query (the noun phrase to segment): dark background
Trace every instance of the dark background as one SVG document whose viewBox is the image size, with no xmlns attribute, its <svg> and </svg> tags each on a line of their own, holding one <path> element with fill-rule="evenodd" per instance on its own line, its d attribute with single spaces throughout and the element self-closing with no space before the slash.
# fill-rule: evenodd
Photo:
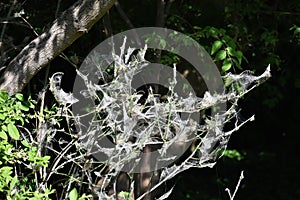
<svg viewBox="0 0 300 200">
<path fill-rule="evenodd" d="M 247 118 L 255 114 L 255 121 L 247 124 L 231 137 L 228 149 L 236 149 L 244 158 L 240 160 L 226 157 L 221 158 L 213 169 L 192 169 L 183 173 L 169 183 L 168 185 L 177 184 L 170 199 L 197 199 L 202 200 L 229 199 L 224 188 L 229 187 L 233 192 L 241 171 L 244 170 L 245 177 L 235 199 L 262 199 L 266 200 L 271 199 L 285 200 L 290 199 L 300 199 L 300 177 L 298 169 L 300 169 L 299 153 L 299 127 L 300 121 L 298 115 L 300 98 L 300 34 L 294 33 L 294 29 L 290 30 L 294 25 L 300 25 L 300 4 L 298 0 L 249 1 L 235 0 L 212 0 L 208 1 L 176 0 L 172 5 L 164 26 L 188 34 L 196 33 L 194 26 L 202 27 L 211 26 L 218 28 L 224 28 L 231 37 L 235 38 L 238 47 L 244 54 L 248 61 L 242 64 L 243 70 L 232 68 L 232 72 L 239 73 L 244 70 L 252 70 L 259 76 L 270 63 L 272 76 L 269 80 L 240 100 L 241 116 Z M 33 0 L 31 1 L 22 1 L 16 10 L 25 12 L 24 16 L 39 34 L 50 26 L 55 17 L 57 1 Z M 121 6 L 135 27 L 155 26 L 157 7 L 155 0 L 119 0 Z M 104 33 L 103 21 L 101 19 L 89 32 L 63 52 L 69 57 L 74 58 L 78 65 L 93 48 L 107 37 Z M 13 19 L 7 26 L 5 38 L 7 44 L 11 43 L 15 48 L 7 52 L 6 59 L 2 59 L 0 64 L 5 65 L 35 36 L 32 30 L 26 26 L 21 19 Z M 72 82 L 75 76 L 74 68 L 67 62 L 61 58 L 56 58 L 50 65 L 50 74 L 59 71 L 67 72 L 64 81 L 64 88 L 67 92 L 72 90 Z M 115 7 L 110 10 L 110 18 L 113 34 L 130 29 L 120 16 Z M 43 87 L 41 83 L 44 79 L 45 71 L 41 71 L 31 82 L 24 92 L 37 92 Z M 5 0 L 1 4 L 1 17 L 5 17 L 11 2 Z M 72 5 L 74 1 L 67 0 L 61 1 L 60 12 Z M 205 44 L 211 44 L 212 40 L 208 38 Z"/>
</svg>

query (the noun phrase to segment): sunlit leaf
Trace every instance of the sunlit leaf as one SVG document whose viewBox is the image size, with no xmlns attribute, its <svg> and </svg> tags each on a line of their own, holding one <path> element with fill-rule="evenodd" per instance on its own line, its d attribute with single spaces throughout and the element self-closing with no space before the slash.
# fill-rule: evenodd
<svg viewBox="0 0 300 200">
<path fill-rule="evenodd" d="M 216 54 L 215 61 L 224 60 L 226 57 L 226 51 L 225 50 L 221 50 Z"/>
<path fill-rule="evenodd" d="M 9 96 L 7 92 L 2 90 L 0 90 L 0 100 L 3 102 L 7 100 Z"/>
<path fill-rule="evenodd" d="M 294 35 L 300 34 L 300 27 L 296 27 L 294 31 Z"/>
<path fill-rule="evenodd" d="M 23 94 L 19 93 L 15 94 L 15 96 L 18 100 L 23 101 L 24 99 Z"/>
<path fill-rule="evenodd" d="M 1 138 L 5 140 L 9 139 L 7 137 L 7 135 L 4 131 L 0 131 L 0 138 Z"/>
<path fill-rule="evenodd" d="M 30 148 L 31 146 L 27 141 L 23 140 L 21 142 L 25 147 Z"/>
<path fill-rule="evenodd" d="M 1 128 L 2 130 L 7 131 L 7 126 L 6 125 L 2 125 Z"/>
<path fill-rule="evenodd" d="M 10 190 L 12 191 L 15 186 L 18 182 L 18 177 L 16 176 L 14 176 L 10 182 Z"/>
<path fill-rule="evenodd" d="M 222 46 L 222 42 L 218 40 L 214 42 L 212 46 L 211 55 L 212 55 L 218 51 Z"/>
<path fill-rule="evenodd" d="M 17 102 L 17 104 L 18 108 L 24 111 L 29 111 L 29 108 L 21 103 L 22 102 Z"/>
<path fill-rule="evenodd" d="M 18 130 L 16 126 L 14 124 L 10 123 L 11 124 L 8 124 L 7 128 L 9 136 L 13 139 L 15 140 L 19 140 L 20 139 L 20 135 Z"/>
<path fill-rule="evenodd" d="M 218 32 L 216 28 L 212 27 L 207 27 L 209 28 L 208 31 L 211 36 L 215 38 L 218 38 Z"/>
<path fill-rule="evenodd" d="M 69 199 L 72 200 L 77 200 L 78 198 L 78 193 L 76 188 L 73 188 L 69 194 Z"/>
<path fill-rule="evenodd" d="M 225 59 L 227 60 L 224 60 L 222 67 L 222 72 L 226 72 L 226 71 L 230 70 L 231 66 L 232 68 L 232 63 L 230 59 Z"/>
</svg>

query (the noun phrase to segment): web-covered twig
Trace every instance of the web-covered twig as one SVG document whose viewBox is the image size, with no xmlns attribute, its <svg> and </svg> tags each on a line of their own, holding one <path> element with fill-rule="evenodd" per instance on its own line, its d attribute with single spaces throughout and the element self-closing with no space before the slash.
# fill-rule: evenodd
<svg viewBox="0 0 300 200">
<path fill-rule="evenodd" d="M 133 174 L 140 165 L 141 157 L 144 147 L 151 145 L 160 145 L 156 153 L 158 159 L 151 160 L 156 167 L 160 167 L 161 171 L 158 183 L 151 188 L 148 192 L 137 199 L 142 199 L 146 194 L 154 190 L 163 183 L 181 172 L 190 168 L 201 168 L 214 166 L 222 151 L 226 149 L 231 134 L 236 131 L 243 125 L 255 117 L 251 117 L 241 123 L 238 119 L 237 102 L 244 95 L 259 85 L 270 77 L 270 66 L 261 76 L 255 76 L 249 72 L 244 72 L 238 75 L 228 74 L 223 77 L 225 84 L 224 93 L 212 93 L 207 91 L 202 98 L 191 94 L 186 97 L 180 97 L 174 89 L 177 83 L 176 66 L 173 67 L 173 77 L 169 84 L 169 91 L 165 101 L 161 101 L 158 94 L 154 94 L 152 90 L 148 90 L 146 95 L 132 87 L 132 81 L 136 75 L 148 66 L 149 62 L 145 58 L 147 46 L 136 54 L 134 48 L 125 49 L 126 38 L 119 55 L 113 54 L 112 57 L 114 61 L 112 79 L 101 84 L 95 83 L 90 80 L 88 75 L 78 71 L 78 75 L 82 78 L 86 89 L 81 91 L 82 96 L 87 99 L 91 99 L 98 102 L 94 107 L 89 108 L 88 112 L 79 116 L 70 116 L 78 126 L 84 125 L 87 132 L 83 133 L 80 127 L 78 131 L 79 140 L 75 142 L 76 148 L 86 152 L 90 155 L 102 154 L 105 160 L 89 159 L 90 167 L 101 166 L 92 170 L 96 178 L 91 174 L 87 172 L 89 188 L 103 198 L 110 198 L 105 190 L 111 180 L 112 182 L 121 170 Z M 78 100 L 71 94 L 63 92 L 57 84 L 58 78 L 52 77 L 53 84 L 52 91 L 60 104 L 67 108 L 70 104 L 76 105 Z M 203 123 L 200 123 L 191 116 L 227 102 L 229 106 L 226 111 L 215 112 L 205 118 Z M 190 145 L 193 141 L 198 141 L 190 155 L 180 164 L 172 164 L 177 159 L 176 151 L 185 145 Z M 70 154 L 68 162 L 73 162 L 82 167 L 83 156 L 78 156 Z M 235 121 L 234 126 L 231 130 L 223 130 L 224 124 Z M 108 137 L 113 146 L 101 146 L 101 141 Z M 97 73 L 99 78 L 107 77 L 99 66 Z M 86 116 L 91 116 L 89 123 L 84 123 L 81 119 Z M 64 163 L 59 165 L 55 164 L 54 168 L 63 167 Z M 92 61 L 97 67 L 97 57 Z M 97 186 L 97 180 L 102 180 L 101 184 Z M 165 199 L 169 195 L 165 195 L 160 199 Z M 186 113 L 184 118 L 179 114 Z"/>
</svg>

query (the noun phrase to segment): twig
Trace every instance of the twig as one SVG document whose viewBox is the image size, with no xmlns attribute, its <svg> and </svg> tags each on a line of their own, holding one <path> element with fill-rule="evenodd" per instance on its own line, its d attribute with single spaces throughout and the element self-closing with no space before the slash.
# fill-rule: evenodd
<svg viewBox="0 0 300 200">
<path fill-rule="evenodd" d="M 23 17 L 19 14 L 18 18 L 19 16 L 30 28 L 36 36 L 40 36 L 39 35 L 34 29 L 32 25 Z"/>
<path fill-rule="evenodd" d="M 103 20 L 104 31 L 107 38 L 112 36 L 112 28 L 110 18 L 109 11 L 104 15 Z"/>
<path fill-rule="evenodd" d="M 58 157 L 56 157 L 53 163 L 54 163 L 51 167 L 51 168 L 50 172 L 45 180 L 48 181 L 49 181 L 49 180 L 52 175 L 56 170 L 57 169 L 57 165 L 58 165 L 60 161 L 63 157 L 69 150 L 74 144 L 75 142 L 75 140 L 72 140 L 62 151 Z"/>
<path fill-rule="evenodd" d="M 241 176 L 240 174 L 239 180 L 237 184 L 234 192 L 232 196 L 230 190 L 231 189 L 226 188 L 225 190 L 228 194 L 230 198 L 230 200 L 234 200 L 234 198 L 240 186 L 241 181 L 244 179 L 244 175 L 242 170 L 241 172 Z"/>
<path fill-rule="evenodd" d="M 3 26 L 0 37 L 0 48 L 1 50 L 2 42 L 4 35 L 7 24 L 5 23 Z M 13 9 L 14 9 L 14 7 L 17 2 L 17 0 L 14 0 L 14 1 L 9 10 L 7 16 L 7 18 L 9 18 Z"/>
<path fill-rule="evenodd" d="M 58 0 L 56 8 L 55 17 L 56 18 L 57 18 L 59 13 L 61 2 L 61 0 Z"/>
</svg>

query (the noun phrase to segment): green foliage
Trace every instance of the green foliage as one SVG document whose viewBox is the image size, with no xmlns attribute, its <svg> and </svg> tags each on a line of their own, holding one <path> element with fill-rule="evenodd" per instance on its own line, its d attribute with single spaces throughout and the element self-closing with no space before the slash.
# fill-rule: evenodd
<svg viewBox="0 0 300 200">
<path fill-rule="evenodd" d="M 80 197 L 78 197 L 78 192 L 76 188 L 73 188 L 70 192 L 68 196 L 69 198 L 69 200 L 84 200 L 88 198 L 91 198 L 92 196 L 93 195 L 88 195 L 84 194 Z"/>
<path fill-rule="evenodd" d="M 78 193 L 76 188 L 73 188 L 69 194 L 69 199 L 72 200 L 77 200 L 78 198 Z"/>
<path fill-rule="evenodd" d="M 59 112 L 59 107 L 55 104 L 53 104 L 50 109 L 46 107 L 36 115 L 34 116 L 43 122 L 49 122 L 53 125 L 61 126 L 60 125 L 61 120 L 62 122 L 62 118 L 56 114 Z"/>
<path fill-rule="evenodd" d="M 47 167 L 48 165 L 49 156 L 41 157 L 37 155 L 37 148 L 22 140 L 23 147 L 16 148 L 10 143 L 6 140 L 1 140 L 0 143 L 0 194 L 7 196 L 7 199 L 25 199 L 36 200 L 49 199 L 48 196 L 55 191 L 47 188 L 43 192 L 39 191 L 36 187 L 36 181 L 32 175 L 32 173 L 39 169 L 39 167 L 43 166 Z M 15 172 L 13 165 L 16 165 L 22 169 L 22 176 Z M 29 169 L 29 171 L 26 170 L 26 174 L 24 169 Z"/>
<path fill-rule="evenodd" d="M 19 122 L 22 126 L 27 122 L 28 123 L 30 118 L 33 118 L 33 115 L 30 114 L 30 109 L 34 108 L 36 103 L 30 97 L 26 100 L 25 100 L 23 95 L 19 93 L 15 94 L 14 96 L 10 97 L 7 92 L 1 90 L 0 93 L 0 126 L 1 124 L 0 131 L 0 138 L 7 140 L 9 135 L 10 139 L 19 140 L 20 138 L 19 131 L 16 126 Z"/>
<path fill-rule="evenodd" d="M 19 140 L 20 137 L 19 132 L 17 128 L 13 123 L 10 123 L 7 125 L 7 129 L 8 133 L 12 139 L 17 140 Z"/>
<path fill-rule="evenodd" d="M 127 200 L 133 200 L 133 199 L 130 194 L 129 192 L 122 191 L 118 193 L 118 199 Z"/>
<path fill-rule="evenodd" d="M 220 29 L 213 27 L 207 26 L 203 28 L 196 26 L 193 29 L 197 31 L 191 35 L 194 38 L 199 41 L 200 39 L 200 41 L 204 39 L 207 41 L 212 41 L 208 45 L 204 46 L 206 49 L 214 59 L 214 61 L 219 62 L 221 62 L 222 73 L 228 72 L 233 67 L 235 67 L 241 70 L 243 69 L 242 66 L 242 62 L 244 59 L 247 63 L 247 60 L 243 54 L 237 47 L 237 43 L 233 38 L 228 35 L 226 30 L 221 28 Z"/>
<path fill-rule="evenodd" d="M 238 160 L 236 161 L 240 161 L 245 158 L 243 157 L 245 156 L 244 154 L 239 152 L 239 151 L 235 149 L 231 149 L 229 150 L 225 150 L 220 153 L 224 155 L 223 156 L 228 158 Z"/>
<path fill-rule="evenodd" d="M 209 41 L 209 45 L 204 45 L 205 49 L 213 56 L 215 62 L 221 62 L 222 73 L 228 72 L 230 70 L 235 67 L 242 70 L 242 62 L 244 59 L 247 63 L 247 60 L 241 51 L 237 47 L 237 42 L 231 37 L 227 33 L 225 29 L 207 26 L 203 28 L 196 26 L 194 26 L 195 33 L 189 35 L 194 39 L 199 42 L 205 44 Z M 181 59 L 175 54 L 167 52 L 162 54 L 159 60 L 161 64 L 166 64 L 171 65 L 174 63 L 179 63 Z M 146 35 L 146 42 L 152 44 L 152 43 L 160 45 L 162 49 L 166 49 L 166 41 L 158 35 L 154 34 L 150 35 Z M 274 45 L 277 43 L 276 38 L 272 38 L 272 34 L 271 36 L 266 34 L 261 37 L 266 43 Z M 179 38 L 178 44 L 184 44 L 186 47 L 191 45 L 191 41 L 186 38 Z M 153 52 L 155 56 L 155 51 L 153 51 Z"/>
<path fill-rule="evenodd" d="M 8 200 L 24 199 L 35 200 L 49 199 L 49 195 L 55 191 L 50 188 L 46 188 L 41 192 L 37 187 L 36 178 L 32 175 L 42 167 L 47 167 L 49 162 L 50 156 L 38 156 L 38 148 L 33 144 L 21 139 L 19 131 L 17 127 L 18 123 L 23 127 L 30 119 L 35 117 L 35 115 L 31 114 L 36 104 L 31 98 L 25 100 L 23 95 L 18 93 L 11 97 L 4 91 L 0 91 L 0 121 L 1 125 L 0 130 L 0 196 L 6 196 Z M 20 143 L 9 142 L 11 139 L 16 141 L 21 140 Z"/>
</svg>

